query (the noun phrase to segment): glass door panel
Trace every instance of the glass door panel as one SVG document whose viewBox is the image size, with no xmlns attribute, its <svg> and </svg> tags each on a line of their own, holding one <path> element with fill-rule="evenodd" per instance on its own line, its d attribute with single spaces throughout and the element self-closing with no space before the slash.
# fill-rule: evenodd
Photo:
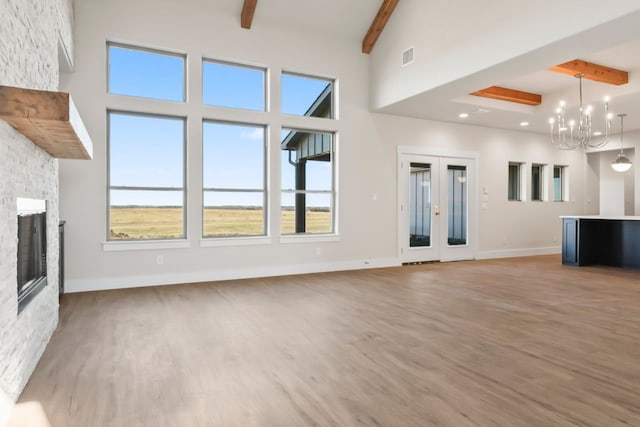
<svg viewBox="0 0 640 427">
<path fill-rule="evenodd" d="M 418 163 L 410 162 L 409 190 L 410 199 L 409 208 L 409 247 L 431 247 L 431 230 L 432 226 L 431 221 L 431 179 L 432 171 L 431 164 L 425 163 Z"/>
<path fill-rule="evenodd" d="M 467 245 L 467 211 L 468 207 L 467 180 L 467 170 L 466 166 L 456 165 L 448 165 L 446 182 L 448 187 L 447 192 L 448 197 L 447 204 L 447 244 L 451 246 L 463 245 Z"/>
</svg>

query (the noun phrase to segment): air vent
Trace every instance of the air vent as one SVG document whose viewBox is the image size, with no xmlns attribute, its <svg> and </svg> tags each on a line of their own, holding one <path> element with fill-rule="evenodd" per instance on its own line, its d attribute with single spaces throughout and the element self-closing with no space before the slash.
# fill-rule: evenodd
<svg viewBox="0 0 640 427">
<path fill-rule="evenodd" d="M 411 47 L 407 49 L 402 53 L 402 65 L 403 67 L 408 65 L 414 62 L 414 49 L 415 48 Z"/>
</svg>

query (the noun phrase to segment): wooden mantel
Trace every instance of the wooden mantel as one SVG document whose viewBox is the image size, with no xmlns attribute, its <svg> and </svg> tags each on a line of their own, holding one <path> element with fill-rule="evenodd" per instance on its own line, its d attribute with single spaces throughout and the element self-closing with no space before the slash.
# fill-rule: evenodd
<svg viewBox="0 0 640 427">
<path fill-rule="evenodd" d="M 89 135 L 71 98 L 68 93 L 26 89 L 7 86 L 0 86 L 0 117 L 52 156 L 57 158 L 90 160 L 92 156 L 93 146 Z"/>
</svg>

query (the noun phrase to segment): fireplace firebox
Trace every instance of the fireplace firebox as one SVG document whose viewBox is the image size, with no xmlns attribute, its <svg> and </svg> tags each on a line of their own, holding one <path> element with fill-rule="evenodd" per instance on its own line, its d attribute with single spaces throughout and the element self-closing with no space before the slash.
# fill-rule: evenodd
<svg viewBox="0 0 640 427">
<path fill-rule="evenodd" d="M 17 271 L 18 314 L 22 311 L 27 305 L 47 284 L 47 241 L 46 200 L 17 198 L 18 226 Z"/>
</svg>

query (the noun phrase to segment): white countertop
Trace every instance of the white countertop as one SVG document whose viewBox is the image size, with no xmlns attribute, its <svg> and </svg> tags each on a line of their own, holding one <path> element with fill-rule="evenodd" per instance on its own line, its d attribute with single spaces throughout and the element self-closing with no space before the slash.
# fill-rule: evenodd
<svg viewBox="0 0 640 427">
<path fill-rule="evenodd" d="M 588 219 L 603 220 L 623 220 L 640 221 L 640 216 L 617 216 L 595 215 L 570 215 L 566 216 L 560 216 L 560 218 Z"/>
</svg>

